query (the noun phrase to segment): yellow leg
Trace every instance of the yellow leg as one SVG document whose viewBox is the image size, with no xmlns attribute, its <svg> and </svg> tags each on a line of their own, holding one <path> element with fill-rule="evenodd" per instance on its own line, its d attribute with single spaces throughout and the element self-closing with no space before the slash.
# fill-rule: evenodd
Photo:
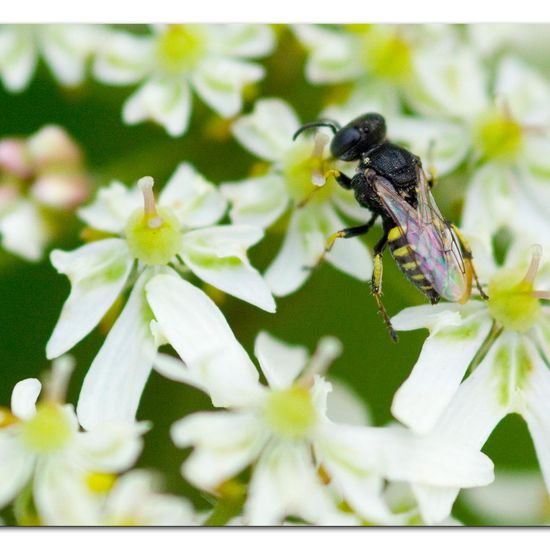
<svg viewBox="0 0 550 550">
<path fill-rule="evenodd" d="M 384 322 L 387 327 L 391 337 L 394 342 L 398 342 L 398 336 L 394 330 L 381 298 L 382 292 L 382 281 L 383 271 L 382 254 L 380 252 L 374 256 L 374 265 L 371 285 L 372 289 L 372 293 L 376 301 L 378 310 L 383 319 Z"/>
<path fill-rule="evenodd" d="M 471 273 L 474 279 L 477 288 L 480 294 L 480 297 L 484 300 L 488 300 L 488 296 L 484 291 L 481 285 L 476 271 L 473 262 L 473 258 L 472 251 L 465 237 L 455 224 L 451 224 L 451 228 L 455 233 L 459 241 L 465 261 L 467 265 L 467 269 L 471 270 Z"/>
</svg>

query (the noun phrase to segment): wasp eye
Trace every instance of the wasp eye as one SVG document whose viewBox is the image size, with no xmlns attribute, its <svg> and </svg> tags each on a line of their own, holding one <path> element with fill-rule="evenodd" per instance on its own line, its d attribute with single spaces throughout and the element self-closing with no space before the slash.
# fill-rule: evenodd
<svg viewBox="0 0 550 550">
<path fill-rule="evenodd" d="M 335 157 L 340 158 L 344 157 L 345 161 L 347 156 L 346 153 L 348 153 L 357 145 L 361 138 L 360 132 L 355 128 L 344 128 L 337 132 L 333 138 L 330 146 L 331 154 Z"/>
</svg>

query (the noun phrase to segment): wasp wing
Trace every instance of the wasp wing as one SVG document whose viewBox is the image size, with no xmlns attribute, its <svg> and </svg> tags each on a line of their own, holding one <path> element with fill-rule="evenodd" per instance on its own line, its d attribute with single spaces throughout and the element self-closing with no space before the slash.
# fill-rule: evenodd
<svg viewBox="0 0 550 550">
<path fill-rule="evenodd" d="M 461 251 L 453 230 L 441 215 L 430 191 L 422 169 L 418 168 L 418 175 L 417 209 L 413 208 L 406 200 L 397 193 L 391 183 L 385 178 L 378 176 L 374 179 L 375 189 L 382 203 L 400 230 L 402 235 L 408 244 L 421 270 L 437 292 L 444 298 L 451 301 L 459 301 L 469 289 L 469 283 Z"/>
</svg>

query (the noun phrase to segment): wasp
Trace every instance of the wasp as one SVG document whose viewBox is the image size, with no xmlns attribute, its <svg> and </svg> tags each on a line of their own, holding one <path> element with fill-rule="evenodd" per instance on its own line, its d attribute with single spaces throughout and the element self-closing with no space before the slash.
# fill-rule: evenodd
<svg viewBox="0 0 550 550">
<path fill-rule="evenodd" d="M 373 213 L 367 224 L 342 229 L 329 237 L 324 253 L 330 251 L 336 239 L 354 237 L 366 234 L 380 217 L 384 234 L 373 248 L 374 264 L 371 284 L 373 294 L 380 312 L 393 340 L 397 342 L 397 337 L 381 299 L 383 266 L 382 261 L 383 252 L 388 247 L 399 268 L 413 285 L 435 305 L 442 298 L 451 302 L 465 303 L 471 295 L 473 278 L 483 300 L 487 298 L 480 284 L 472 262 L 472 250 L 458 228 L 443 218 L 431 192 L 434 181 L 433 172 L 428 178 L 423 169 L 421 159 L 406 149 L 388 140 L 386 136 L 386 123 L 384 117 L 377 113 L 368 113 L 354 119 L 343 127 L 331 120 L 321 120 L 301 126 L 294 135 L 293 140 L 305 130 L 320 127 L 329 127 L 334 134 L 330 143 L 330 151 L 332 156 L 343 161 L 358 162 L 353 178 L 334 170 L 335 180 L 345 189 L 352 190 L 358 203 Z"/>
</svg>

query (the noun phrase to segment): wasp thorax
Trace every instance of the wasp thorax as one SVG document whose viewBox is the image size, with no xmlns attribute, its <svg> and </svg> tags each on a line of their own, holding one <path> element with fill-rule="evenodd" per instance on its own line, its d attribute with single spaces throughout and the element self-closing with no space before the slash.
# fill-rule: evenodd
<svg viewBox="0 0 550 550">
<path fill-rule="evenodd" d="M 534 283 L 541 257 L 541 248 L 537 246 L 534 252 L 526 275 L 521 279 L 522 272 L 515 270 L 502 270 L 495 274 L 489 283 L 488 290 L 489 299 L 488 304 L 489 310 L 494 319 L 502 325 L 507 330 L 524 333 L 531 329 L 537 322 L 541 313 L 540 298 L 548 299 L 550 296 L 549 292 L 535 290 Z"/>
<path fill-rule="evenodd" d="M 317 133 L 314 139 L 313 149 L 310 141 L 303 141 L 295 144 L 286 156 L 283 168 L 286 183 L 289 194 L 296 202 L 306 200 L 313 202 L 325 202 L 333 192 L 332 178 L 328 176 L 334 168 L 334 162 L 327 158 L 325 153 L 329 140 L 325 134 Z"/>
<path fill-rule="evenodd" d="M 521 150 L 523 138 L 523 133 L 521 125 L 513 119 L 507 111 L 496 108 L 487 111 L 479 118 L 474 129 L 474 140 L 478 149 L 484 158 L 506 162 L 514 160 Z"/>
<path fill-rule="evenodd" d="M 171 25 L 158 37 L 157 48 L 157 58 L 160 66 L 166 71 L 178 73 L 188 71 L 194 69 L 205 53 L 205 38 L 202 30 L 199 26 L 193 25 L 189 26 L 183 25 Z"/>
<path fill-rule="evenodd" d="M 153 192 L 153 178 L 145 177 L 139 180 L 138 185 L 143 194 L 144 202 L 144 208 L 133 213 L 129 219 L 125 231 L 128 245 L 131 253 L 139 260 L 149 265 L 166 265 L 172 257 L 178 253 L 182 244 L 182 236 L 179 221 L 169 208 L 157 208 Z"/>
<path fill-rule="evenodd" d="M 298 438 L 306 436 L 309 431 L 313 428 L 317 420 L 317 413 L 312 401 L 310 391 L 306 388 L 299 386 L 294 386 L 288 389 L 272 391 L 268 398 L 265 410 L 265 417 L 268 424 L 274 432 L 283 437 L 292 438 Z"/>
</svg>

